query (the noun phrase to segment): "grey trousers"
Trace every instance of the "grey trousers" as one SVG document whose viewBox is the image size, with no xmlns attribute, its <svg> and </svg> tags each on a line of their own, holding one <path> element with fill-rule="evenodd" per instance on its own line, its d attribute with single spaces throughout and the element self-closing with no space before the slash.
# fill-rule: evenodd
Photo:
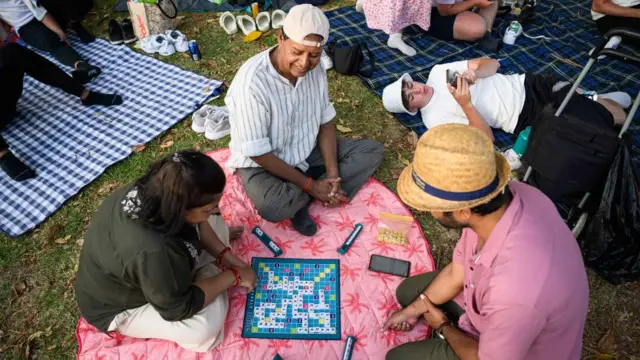
<svg viewBox="0 0 640 360">
<path fill-rule="evenodd" d="M 294 184 L 273 175 L 262 168 L 242 168 L 237 170 L 245 190 L 262 218 L 271 222 L 279 222 L 291 218 L 314 199 Z M 355 195 L 382 163 L 384 150 L 382 144 L 376 141 L 367 139 L 337 139 L 337 155 L 342 188 L 350 199 Z M 305 174 L 315 179 L 323 177 L 325 173 L 324 162 L 320 149 L 316 146 L 307 159 L 310 167 Z"/>
<path fill-rule="evenodd" d="M 430 339 L 407 343 L 394 348 L 387 353 L 386 360 L 459 360 L 459 359 L 447 342 L 437 337 L 433 337 Z M 411 304 L 427 287 L 436 276 L 437 272 L 429 272 L 408 278 L 401 283 L 396 291 L 396 296 L 399 303 L 404 308 Z M 455 325 L 459 318 L 465 311 L 453 301 L 449 301 L 446 303 L 438 306 Z"/>
</svg>

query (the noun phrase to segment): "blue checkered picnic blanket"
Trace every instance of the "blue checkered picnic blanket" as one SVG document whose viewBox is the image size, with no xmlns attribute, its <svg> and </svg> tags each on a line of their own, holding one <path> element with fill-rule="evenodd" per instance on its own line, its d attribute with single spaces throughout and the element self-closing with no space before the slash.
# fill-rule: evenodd
<svg viewBox="0 0 640 360">
<path fill-rule="evenodd" d="M 425 34 L 414 26 L 404 31 L 404 40 L 418 51 L 416 56 L 408 57 L 386 46 L 388 36 L 381 31 L 367 28 L 363 14 L 358 13 L 350 6 L 325 13 L 331 22 L 330 42 L 353 45 L 366 43 L 374 58 L 374 71 L 372 77 L 361 80 L 380 97 L 385 86 L 396 80 L 404 73 L 409 73 L 417 81 L 425 82 L 433 65 L 486 56 L 501 59 L 501 73 L 522 73 L 526 72 L 553 73 L 558 77 L 570 81 L 575 80 L 588 60 L 588 52 L 599 40 L 597 29 L 590 16 L 590 0 L 545 0 L 538 5 L 536 19 L 531 23 L 524 25 L 524 32 L 532 37 L 543 35 L 553 40 L 533 40 L 521 35 L 514 46 L 505 45 L 504 49 L 497 53 L 484 53 L 476 44 L 458 41 L 448 42 L 438 40 Z M 580 87 L 599 92 L 625 91 L 634 98 L 640 88 L 640 68 L 620 61 L 605 59 L 594 65 Z M 636 168 L 640 170 L 640 114 L 636 114 L 630 129 L 633 139 L 632 153 Z M 427 130 L 419 114 L 414 116 L 396 114 L 396 118 L 405 126 L 420 135 Z M 496 147 L 503 149 L 511 147 L 515 139 L 513 135 L 494 130 Z M 508 16 L 496 19 L 493 36 L 501 38 L 514 16 Z M 557 58 L 569 60 L 581 66 L 575 67 Z M 361 70 L 367 70 L 368 65 Z"/>
<path fill-rule="evenodd" d="M 85 46 L 72 37 L 72 46 L 85 58 L 102 69 L 102 74 L 85 86 L 91 90 L 109 93 L 115 92 L 123 96 L 124 104 L 112 107 L 96 106 L 83 106 L 77 98 L 26 76 L 24 82 L 24 90 L 17 107 L 18 115 L 2 133 L 14 153 L 37 171 L 37 178 L 17 183 L 0 171 L 0 231 L 10 236 L 19 236 L 41 223 L 67 200 L 100 175 L 108 167 L 130 155 L 132 147 L 149 141 L 187 116 L 209 96 L 220 91 L 221 82 L 203 77 L 138 53 L 125 46 L 114 46 L 101 39 Z M 65 70 L 71 69 L 60 65 Z"/>
</svg>

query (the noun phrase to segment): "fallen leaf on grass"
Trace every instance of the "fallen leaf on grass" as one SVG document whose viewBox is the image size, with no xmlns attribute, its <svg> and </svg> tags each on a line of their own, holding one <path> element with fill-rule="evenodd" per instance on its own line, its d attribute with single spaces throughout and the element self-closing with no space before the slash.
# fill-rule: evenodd
<svg viewBox="0 0 640 360">
<path fill-rule="evenodd" d="M 403 165 L 407 166 L 411 166 L 411 162 L 405 158 L 403 156 L 401 153 L 398 153 L 398 159 Z"/>
<path fill-rule="evenodd" d="M 137 153 L 141 152 L 146 149 L 146 146 L 141 144 L 134 146 L 131 150 L 132 152 Z"/>
<path fill-rule="evenodd" d="M 207 62 L 210 66 L 215 67 L 217 66 L 217 62 L 213 60 L 210 60 Z"/>
<path fill-rule="evenodd" d="M 44 331 L 38 331 L 30 335 L 27 341 L 26 340 L 25 351 L 25 358 L 27 359 L 31 359 L 31 343 L 37 339 L 38 339 L 44 336 L 47 337 L 51 335 L 51 326 Z"/>
<path fill-rule="evenodd" d="M 174 145 L 174 141 L 173 140 L 169 140 L 164 142 L 158 146 L 162 149 L 165 149 L 170 147 Z"/>
<path fill-rule="evenodd" d="M 70 240 L 71 236 L 72 235 L 67 235 L 67 236 L 63 238 L 59 238 L 53 241 L 57 244 L 65 244 Z"/>
<path fill-rule="evenodd" d="M 348 133 L 354 131 L 350 128 L 339 124 L 337 125 L 336 126 L 337 130 L 343 133 Z"/>
<path fill-rule="evenodd" d="M 206 21 L 207 23 L 211 23 L 216 21 L 216 19 L 207 19 Z"/>
<path fill-rule="evenodd" d="M 27 290 L 27 286 L 25 281 L 21 281 L 21 282 L 14 284 L 12 288 L 13 291 L 15 296 L 18 297 L 22 296 L 26 291 Z"/>
<path fill-rule="evenodd" d="M 392 179 L 397 180 L 400 176 L 403 170 L 404 169 L 398 168 L 392 168 L 390 171 L 392 175 Z"/>
<path fill-rule="evenodd" d="M 194 146 L 194 150 L 199 151 L 201 150 L 201 148 L 199 144 L 195 144 Z"/>
<path fill-rule="evenodd" d="M 415 132 L 411 131 L 407 134 L 407 140 L 413 149 L 415 149 L 417 145 L 419 138 Z"/>
<path fill-rule="evenodd" d="M 600 355 L 608 354 L 612 354 L 616 349 L 617 345 L 616 346 L 614 335 L 611 327 L 603 336 L 598 342 L 597 347 L 597 351 L 601 353 Z"/>
</svg>

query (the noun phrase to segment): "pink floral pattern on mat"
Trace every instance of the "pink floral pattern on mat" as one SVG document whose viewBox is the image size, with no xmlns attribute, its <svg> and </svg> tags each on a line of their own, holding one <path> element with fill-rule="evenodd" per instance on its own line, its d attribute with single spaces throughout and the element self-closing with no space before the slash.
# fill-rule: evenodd
<svg viewBox="0 0 640 360">
<path fill-rule="evenodd" d="M 383 359 L 389 349 L 405 342 L 425 339 L 429 331 L 422 320 L 411 332 L 380 332 L 379 328 L 391 312 L 399 308 L 395 298 L 395 290 L 403 278 L 367 271 L 370 255 L 375 254 L 385 255 L 407 260 L 412 263 L 411 275 L 434 270 L 435 266 L 427 243 L 417 222 L 411 228 L 408 247 L 380 243 L 376 241 L 378 212 L 385 211 L 405 215 L 411 215 L 394 193 L 375 180 L 370 180 L 348 205 L 335 209 L 328 209 L 316 203 L 311 206 L 310 212 L 320 226 L 317 235 L 311 238 L 306 238 L 296 233 L 288 223 L 273 224 L 262 220 L 245 194 L 238 177 L 227 174 L 228 183 L 220 205 L 224 217 L 229 225 L 243 225 L 246 229 L 242 237 L 233 243 L 233 252 L 249 263 L 254 256 L 271 257 L 272 253 L 249 232 L 257 224 L 283 248 L 285 257 L 308 258 L 336 258 L 340 259 L 342 341 L 320 341 L 249 339 L 241 337 L 246 295 L 239 290 L 233 289 L 229 292 L 230 307 L 225 326 L 225 340 L 210 353 L 195 353 L 183 349 L 172 342 L 152 339 L 146 340 L 119 336 L 112 338 L 98 331 L 81 318 L 78 323 L 76 334 L 79 344 L 78 359 L 123 360 L 127 359 L 152 360 L 156 359 L 205 360 L 253 360 L 272 359 L 277 352 L 286 360 L 291 359 L 328 360 L 339 359 L 342 353 L 346 336 L 353 334 L 357 339 L 352 359 Z M 350 233 L 355 223 L 362 223 L 365 228 L 345 256 L 336 252 Z M 225 149 L 208 154 L 222 165 L 229 159 L 229 151 Z"/>
<path fill-rule="evenodd" d="M 426 31 L 429 29 L 432 8 L 432 4 L 431 0 L 365 0 L 363 7 L 368 28 L 381 30 L 388 34 L 400 33 L 405 28 L 412 25 L 417 25 Z"/>
</svg>

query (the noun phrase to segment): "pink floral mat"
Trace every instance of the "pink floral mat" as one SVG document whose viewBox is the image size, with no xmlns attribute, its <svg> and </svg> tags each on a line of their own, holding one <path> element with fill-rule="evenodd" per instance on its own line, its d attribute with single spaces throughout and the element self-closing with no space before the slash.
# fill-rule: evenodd
<svg viewBox="0 0 640 360">
<path fill-rule="evenodd" d="M 80 317 L 76 332 L 79 346 L 78 359 L 105 360 L 119 359 L 150 360 L 162 359 L 243 360 L 271 359 L 278 352 L 284 360 L 295 359 L 331 360 L 341 358 L 346 336 L 351 335 L 357 338 L 352 359 L 383 359 L 388 350 L 402 343 L 424 339 L 428 336 L 428 327 L 422 321 L 409 333 L 391 331 L 379 332 L 380 327 L 391 312 L 399 308 L 395 298 L 395 290 L 403 278 L 367 270 L 371 254 L 378 254 L 411 261 L 411 275 L 435 270 L 435 266 L 428 244 L 419 225 L 415 219 L 409 234 L 409 246 L 385 244 L 377 241 L 378 213 L 382 211 L 411 216 L 409 211 L 393 192 L 372 178 L 349 204 L 337 209 L 328 209 L 317 203 L 312 204 L 310 211 L 320 230 L 314 237 L 306 238 L 296 233 L 287 222 L 275 224 L 266 222 L 260 218 L 244 191 L 238 177 L 227 173 L 227 186 L 220 205 L 224 217 L 229 225 L 242 225 L 247 229 L 241 238 L 233 243 L 233 253 L 248 262 L 255 256 L 271 257 L 272 253 L 249 232 L 257 224 L 284 250 L 283 257 L 306 258 L 334 258 L 340 259 L 342 337 L 340 341 L 274 340 L 241 338 L 246 294 L 234 289 L 229 292 L 230 308 L 226 321 L 224 341 L 215 349 L 208 353 L 196 353 L 182 349 L 172 342 L 152 339 L 112 338 L 97 330 Z M 345 256 L 336 253 L 357 222 L 365 227 Z M 223 149 L 208 154 L 222 165 L 229 159 L 229 149 Z"/>
</svg>

